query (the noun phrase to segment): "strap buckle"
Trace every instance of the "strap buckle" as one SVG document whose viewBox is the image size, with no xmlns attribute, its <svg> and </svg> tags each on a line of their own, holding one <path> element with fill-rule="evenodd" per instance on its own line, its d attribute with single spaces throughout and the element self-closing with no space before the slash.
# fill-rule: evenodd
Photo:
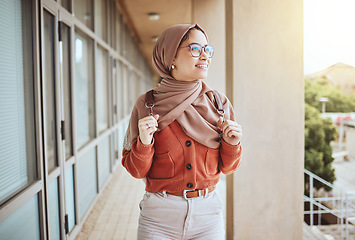
<svg viewBox="0 0 355 240">
<path fill-rule="evenodd" d="M 225 120 L 225 116 L 224 118 L 225 113 L 224 109 L 221 110 L 217 109 L 218 114 L 222 117 L 224 123 Z"/>
<path fill-rule="evenodd" d="M 187 192 L 193 192 L 196 190 L 194 189 L 184 189 L 183 192 L 183 196 L 185 200 L 188 200 L 187 196 Z M 200 196 L 200 191 L 199 194 Z"/>
<path fill-rule="evenodd" d="M 153 103 L 148 106 L 148 105 L 149 104 L 145 103 L 146 108 L 147 108 L 151 109 L 149 111 L 149 116 L 153 116 L 153 111 L 152 108 L 156 105 Z"/>
</svg>

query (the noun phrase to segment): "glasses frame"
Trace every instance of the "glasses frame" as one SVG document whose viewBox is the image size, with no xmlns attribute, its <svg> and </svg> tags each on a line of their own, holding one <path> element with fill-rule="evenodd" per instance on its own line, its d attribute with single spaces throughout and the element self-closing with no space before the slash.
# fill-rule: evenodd
<svg viewBox="0 0 355 240">
<path fill-rule="evenodd" d="M 190 48 L 190 52 L 192 57 L 199 58 L 201 55 L 203 50 L 207 55 L 206 48 L 207 47 L 212 47 L 213 51 L 211 56 L 208 56 L 208 58 L 212 58 L 214 54 L 214 47 L 212 45 L 208 45 L 202 46 L 200 44 L 196 43 L 193 43 L 189 44 L 190 45 L 184 47 L 180 47 L 180 48 L 184 48 L 188 47 Z M 194 56 L 192 52 L 192 47 L 193 45 L 197 45 L 201 47 L 201 48 L 200 52 L 198 56 Z"/>
</svg>

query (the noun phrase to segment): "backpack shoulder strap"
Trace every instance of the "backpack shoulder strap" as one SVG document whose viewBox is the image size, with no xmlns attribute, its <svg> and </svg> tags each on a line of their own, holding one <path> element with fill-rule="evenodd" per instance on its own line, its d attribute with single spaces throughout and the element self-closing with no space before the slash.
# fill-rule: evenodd
<svg viewBox="0 0 355 240">
<path fill-rule="evenodd" d="M 215 101 L 215 105 L 217 109 L 218 114 L 222 117 L 224 123 L 225 119 L 224 116 L 225 112 L 223 108 L 223 105 L 218 92 L 214 90 L 213 93 Z"/>
<path fill-rule="evenodd" d="M 218 92 L 215 90 L 213 91 L 215 102 L 216 107 L 219 111 L 223 111 L 223 105 Z"/>
<path fill-rule="evenodd" d="M 154 90 L 151 90 L 147 92 L 145 96 L 145 106 L 150 109 L 149 111 L 149 115 L 151 116 L 153 115 L 154 99 L 154 94 L 153 96 Z"/>
</svg>

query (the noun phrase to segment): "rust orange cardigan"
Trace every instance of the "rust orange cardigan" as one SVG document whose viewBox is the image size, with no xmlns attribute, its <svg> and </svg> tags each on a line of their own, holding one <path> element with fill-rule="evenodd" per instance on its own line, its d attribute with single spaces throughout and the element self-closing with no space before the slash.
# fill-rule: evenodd
<svg viewBox="0 0 355 240">
<path fill-rule="evenodd" d="M 242 149 L 240 144 L 233 146 L 222 140 L 219 149 L 215 149 L 209 148 L 195 141 L 184 133 L 178 122 L 175 121 L 161 131 L 154 134 L 153 143 L 149 145 L 145 145 L 140 142 L 139 138 L 133 142 L 131 151 L 123 150 L 122 164 L 133 177 L 138 178 L 146 178 L 146 192 L 160 192 L 165 191 L 172 192 L 181 191 L 185 189 L 203 189 L 217 184 L 219 180 L 219 173 L 229 174 L 235 171 L 240 165 Z"/>
</svg>

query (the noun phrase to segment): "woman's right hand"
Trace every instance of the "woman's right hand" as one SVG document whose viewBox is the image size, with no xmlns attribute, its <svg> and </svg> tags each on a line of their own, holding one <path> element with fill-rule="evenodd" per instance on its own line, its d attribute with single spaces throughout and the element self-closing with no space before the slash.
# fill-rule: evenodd
<svg viewBox="0 0 355 240">
<path fill-rule="evenodd" d="M 139 136 L 140 140 L 144 145 L 148 145 L 151 144 L 153 136 L 153 135 L 156 131 L 158 126 L 157 120 L 159 119 L 159 115 L 156 115 L 152 116 L 148 116 L 143 118 L 139 120 L 138 124 L 139 132 Z"/>
</svg>

